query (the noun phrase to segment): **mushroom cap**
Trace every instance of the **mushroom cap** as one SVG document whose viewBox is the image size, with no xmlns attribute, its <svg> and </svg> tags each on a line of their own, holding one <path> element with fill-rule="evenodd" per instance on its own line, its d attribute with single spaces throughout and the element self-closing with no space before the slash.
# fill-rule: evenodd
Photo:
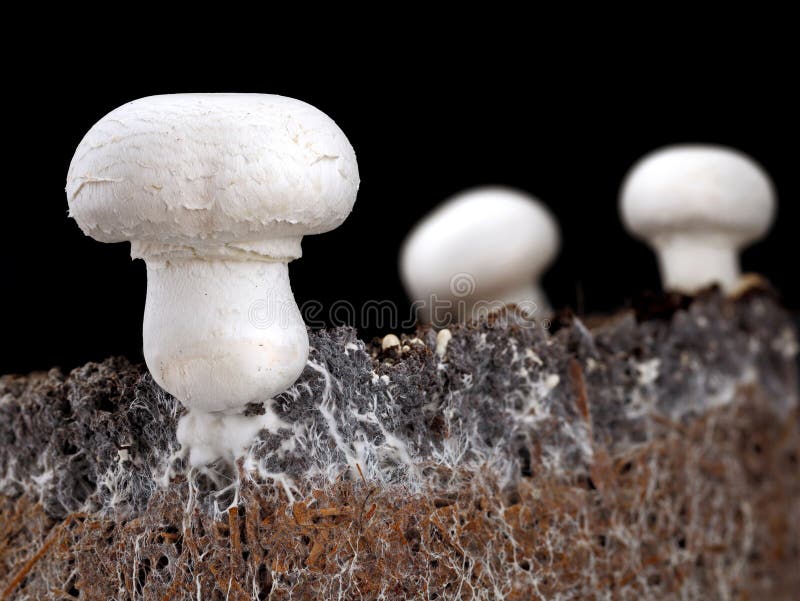
<svg viewBox="0 0 800 601">
<path fill-rule="evenodd" d="M 419 223 L 408 236 L 401 251 L 400 272 L 406 288 L 412 298 L 422 298 L 432 294 L 443 297 L 464 296 L 464 285 L 474 286 L 479 295 L 486 296 L 532 280 L 550 264 L 558 251 L 560 237 L 557 223 L 547 208 L 533 197 L 521 191 L 503 187 L 482 187 L 461 192 L 447 200 Z"/>
<path fill-rule="evenodd" d="M 668 233 L 712 232 L 722 234 L 731 238 L 736 245 L 741 245 L 761 237 L 768 229 L 773 219 L 775 208 L 775 196 L 770 178 L 758 164 L 747 156 L 733 149 L 719 146 L 695 145 L 681 145 L 663 148 L 646 155 L 630 171 L 623 185 L 620 198 L 620 209 L 623 221 L 630 232 L 643 238 L 652 239 Z"/>
<path fill-rule="evenodd" d="M 179 94 L 145 97 L 120 106 L 98 121 L 82 139 L 70 164 L 66 188 L 70 212 L 85 234 L 103 242 L 138 241 L 191 247 L 282 238 L 297 238 L 334 229 L 348 216 L 355 201 L 359 178 L 354 150 L 333 120 L 310 104 L 283 96 L 255 94 Z"/>
</svg>

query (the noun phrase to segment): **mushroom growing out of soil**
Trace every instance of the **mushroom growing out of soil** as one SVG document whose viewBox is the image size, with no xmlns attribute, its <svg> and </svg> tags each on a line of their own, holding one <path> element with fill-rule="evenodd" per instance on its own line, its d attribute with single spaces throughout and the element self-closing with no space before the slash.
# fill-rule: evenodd
<svg viewBox="0 0 800 601">
<path fill-rule="evenodd" d="M 720 146 L 682 145 L 660 149 L 644 157 L 632 168 L 623 185 L 620 198 L 620 211 L 624 224 L 632 234 L 646 241 L 657 253 L 664 290 L 693 294 L 716 283 L 726 292 L 735 291 L 740 279 L 739 250 L 764 236 L 773 222 L 776 201 L 770 178 L 758 164 L 738 151 Z"/>
<path fill-rule="evenodd" d="M 558 224 L 548 209 L 536 199 L 521 191 L 504 187 L 482 187 L 465 191 L 447 200 L 419 223 L 408 236 L 401 251 L 400 272 L 407 293 L 419 310 L 419 318 L 425 322 L 443 325 L 452 320 L 479 319 L 506 304 L 515 304 L 529 316 L 542 317 L 550 312 L 549 304 L 537 281 L 559 251 L 560 239 Z"/>
<path fill-rule="evenodd" d="M 80 143 L 70 164 L 66 188 L 70 212 L 84 233 L 102 242 L 131 241 L 131 256 L 146 260 L 148 285 L 143 327 L 143 354 L 155 381 L 193 412 L 240 413 L 248 403 L 267 401 L 293 384 L 304 368 L 308 353 L 307 331 L 289 285 L 288 262 L 300 257 L 302 236 L 330 231 L 342 223 L 353 208 L 359 183 L 355 154 L 345 135 L 329 117 L 306 103 L 286 97 L 255 94 L 178 94 L 141 98 L 117 108 L 94 125 Z M 249 441 L 233 442 L 223 448 L 240 448 Z M 231 431 L 247 431 L 252 437 L 252 426 Z"/>
</svg>

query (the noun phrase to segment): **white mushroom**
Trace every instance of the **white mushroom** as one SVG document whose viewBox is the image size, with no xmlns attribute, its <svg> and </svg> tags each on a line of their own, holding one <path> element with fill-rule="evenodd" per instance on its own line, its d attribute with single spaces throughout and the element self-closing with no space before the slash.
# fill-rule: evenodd
<svg viewBox="0 0 800 601">
<path fill-rule="evenodd" d="M 550 310 L 546 297 L 539 287 L 538 279 L 558 252 L 560 236 L 556 221 L 544 205 L 524 192 L 504 187 L 483 187 L 463 192 L 449 199 L 418 224 L 408 236 L 401 251 L 400 266 L 401 276 L 408 295 L 414 302 L 421 320 L 436 325 L 444 325 L 451 319 L 478 319 L 505 304 L 517 304 L 522 310 L 535 317 L 546 315 Z"/>
<path fill-rule="evenodd" d="M 280 96 L 251 94 L 180 94 L 142 98 L 115 109 L 92 127 L 78 147 L 69 168 L 67 190 L 70 212 L 85 234 L 103 242 L 131 241 L 132 256 L 147 261 L 148 286 L 143 328 L 144 357 L 155 380 L 191 410 L 239 412 L 249 402 L 264 401 L 285 390 L 296 380 L 306 364 L 308 349 L 307 332 L 290 287 L 287 262 L 300 257 L 302 236 L 330 231 L 342 223 L 352 209 L 359 183 L 355 154 L 344 134 L 328 116 L 304 102 Z"/>
<path fill-rule="evenodd" d="M 447 351 L 447 347 L 449 343 L 452 338 L 452 334 L 450 330 L 445 327 L 437 332 L 436 339 L 436 344 L 435 351 L 438 357 L 442 360 L 445 356 Z"/>
<path fill-rule="evenodd" d="M 400 347 L 401 343 L 400 339 L 394 334 L 388 334 L 383 337 L 381 345 L 382 350 L 387 350 L 394 347 Z"/>
<path fill-rule="evenodd" d="M 620 201 L 622 219 L 630 232 L 643 239 L 654 248 L 659 260 L 663 287 L 667 290 L 692 294 L 715 283 L 728 293 L 736 288 L 740 277 L 738 252 L 743 247 L 764 236 L 772 223 L 775 210 L 775 199 L 771 181 L 763 169 L 750 158 L 735 150 L 716 146 L 685 145 L 665 148 L 647 155 L 634 166 L 623 184 Z"/>
</svg>

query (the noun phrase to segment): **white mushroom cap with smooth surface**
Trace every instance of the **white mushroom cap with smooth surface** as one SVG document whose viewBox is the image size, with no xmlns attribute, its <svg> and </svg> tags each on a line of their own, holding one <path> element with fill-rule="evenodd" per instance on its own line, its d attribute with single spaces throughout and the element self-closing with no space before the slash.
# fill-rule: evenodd
<svg viewBox="0 0 800 601">
<path fill-rule="evenodd" d="M 504 187 L 481 187 L 463 192 L 449 199 L 417 225 L 408 236 L 401 251 L 400 266 L 402 280 L 409 296 L 420 309 L 420 318 L 437 326 L 444 316 L 453 316 L 459 319 L 477 319 L 501 305 L 514 303 L 533 316 L 539 317 L 549 312 L 549 305 L 538 284 L 538 278 L 553 260 L 559 250 L 560 238 L 558 226 L 550 211 L 537 200 L 524 192 Z"/>
<path fill-rule="evenodd" d="M 658 255 L 664 289 L 692 294 L 713 284 L 719 284 L 725 292 L 735 289 L 740 277 L 738 250 L 764 236 L 773 221 L 776 203 L 772 183 L 762 168 L 750 158 L 735 150 L 718 146 L 685 145 L 664 148 L 647 155 L 632 168 L 623 185 L 620 198 L 620 209 L 623 221 L 629 231 L 649 243 Z"/>
<path fill-rule="evenodd" d="M 103 242 L 131 241 L 132 255 L 147 261 L 148 285 L 143 331 L 144 357 L 156 381 L 191 409 L 206 411 L 238 410 L 249 402 L 264 401 L 288 388 L 304 369 L 308 351 L 307 333 L 290 288 L 287 263 L 301 255 L 301 237 L 335 229 L 351 212 L 360 180 L 354 151 L 340 128 L 320 110 L 300 101 L 280 96 L 251 94 L 180 94 L 141 98 L 112 111 L 91 128 L 79 145 L 70 166 L 66 188 L 70 212 L 85 233 Z"/>
</svg>

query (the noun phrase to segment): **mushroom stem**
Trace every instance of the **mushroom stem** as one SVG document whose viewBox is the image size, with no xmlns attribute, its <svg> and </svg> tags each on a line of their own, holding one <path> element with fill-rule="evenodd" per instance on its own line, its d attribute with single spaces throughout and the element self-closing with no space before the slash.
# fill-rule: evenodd
<svg viewBox="0 0 800 601">
<path fill-rule="evenodd" d="M 714 284 L 719 284 L 725 293 L 733 290 L 739 281 L 740 273 L 738 251 L 729 236 L 699 232 L 692 232 L 659 236 L 655 242 L 664 288 L 667 290 L 691 294 Z"/>
<path fill-rule="evenodd" d="M 287 263 L 264 260 L 168 259 L 148 259 L 148 283 L 143 329 L 143 343 L 145 360 L 156 382 L 193 408 L 205 411 L 240 409 L 248 403 L 267 400 L 291 386 L 305 366 L 308 350 L 307 332 L 290 287 Z"/>
<path fill-rule="evenodd" d="M 498 300 L 502 301 L 506 304 L 514 304 L 531 317 L 537 318 L 541 318 L 551 313 L 551 309 L 544 293 L 540 287 L 531 283 L 527 283 L 519 287 L 506 290 L 498 295 Z"/>
<path fill-rule="evenodd" d="M 534 284 L 528 283 L 518 287 L 505 289 L 492 293 L 487 292 L 464 299 L 459 299 L 455 301 L 458 319 L 462 320 L 469 317 L 476 322 L 486 318 L 490 313 L 500 310 L 505 305 L 515 305 L 530 318 L 543 318 L 551 313 L 551 309 L 542 290 Z M 463 309 L 459 303 L 465 304 Z"/>
</svg>

